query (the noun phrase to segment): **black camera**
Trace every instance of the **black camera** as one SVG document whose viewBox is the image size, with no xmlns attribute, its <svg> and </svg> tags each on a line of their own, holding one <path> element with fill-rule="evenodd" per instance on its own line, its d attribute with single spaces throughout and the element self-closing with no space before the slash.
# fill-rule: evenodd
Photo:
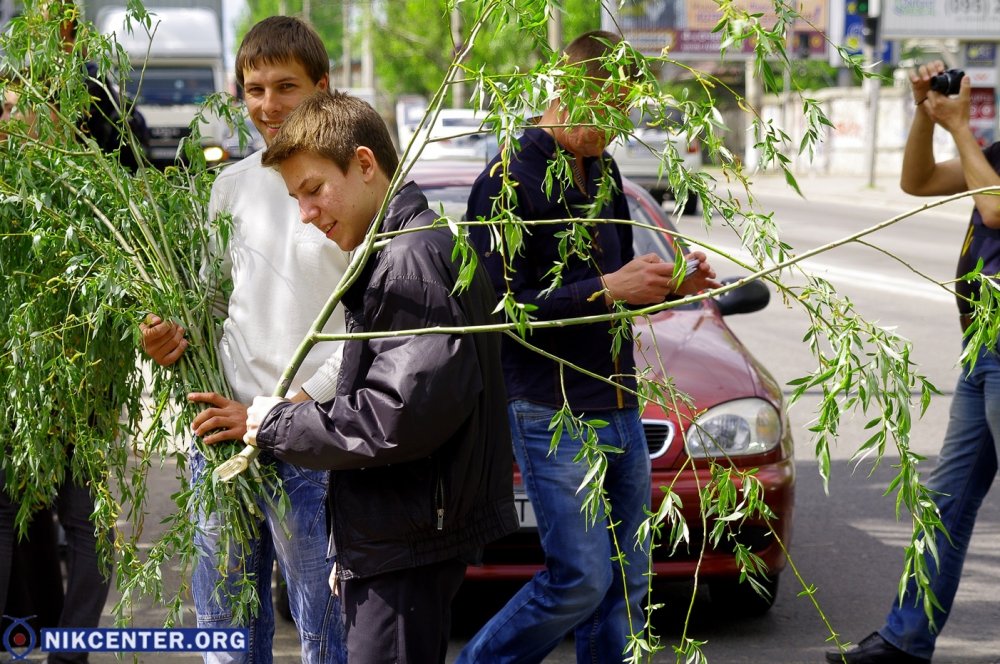
<svg viewBox="0 0 1000 664">
<path fill-rule="evenodd" d="M 930 80 L 930 90 L 949 96 L 958 94 L 960 90 L 961 81 L 964 76 L 964 71 L 957 69 L 951 69 L 934 76 Z"/>
</svg>

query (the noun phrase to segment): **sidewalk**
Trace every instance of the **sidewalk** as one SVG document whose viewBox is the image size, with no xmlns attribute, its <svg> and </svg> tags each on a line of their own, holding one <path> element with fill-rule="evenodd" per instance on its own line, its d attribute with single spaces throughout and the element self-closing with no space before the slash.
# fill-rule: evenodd
<svg viewBox="0 0 1000 664">
<path fill-rule="evenodd" d="M 874 185 L 870 187 L 867 176 L 827 175 L 815 173 L 795 174 L 799 187 L 805 200 L 816 203 L 861 205 L 885 210 L 887 217 L 914 210 L 923 206 L 932 205 L 939 199 L 934 197 L 919 197 L 908 195 L 900 189 L 898 176 L 880 176 L 875 179 Z M 778 197 L 799 198 L 798 194 L 785 180 L 784 174 L 777 170 L 750 175 L 751 191 L 755 197 Z M 925 213 L 968 221 L 972 207 L 971 198 L 968 197 L 940 205 Z M 707 169 L 723 187 L 726 181 L 719 169 Z"/>
</svg>

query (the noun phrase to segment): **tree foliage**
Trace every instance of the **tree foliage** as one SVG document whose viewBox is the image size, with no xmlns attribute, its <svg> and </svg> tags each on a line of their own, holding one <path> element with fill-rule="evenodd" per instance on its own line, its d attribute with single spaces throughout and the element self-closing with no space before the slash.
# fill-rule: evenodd
<svg viewBox="0 0 1000 664">
<path fill-rule="evenodd" d="M 308 20 L 316 29 L 332 59 L 336 60 L 341 57 L 343 46 L 343 25 L 342 2 L 332 2 L 301 0 L 248 0 L 247 5 L 248 10 L 237 27 L 235 42 L 239 43 L 250 27 L 265 18 L 277 15 L 295 15 Z"/>
<path fill-rule="evenodd" d="M 451 14 L 453 10 L 459 12 L 463 26 L 462 35 L 467 35 L 477 16 L 480 3 L 449 0 L 409 0 L 405 2 L 387 2 L 376 15 L 378 39 L 374 40 L 375 67 L 380 87 L 391 94 L 415 94 L 430 96 L 436 90 L 454 58 L 464 44 L 453 39 L 451 28 Z M 484 38 L 477 40 L 467 54 L 465 64 L 473 70 L 486 66 L 494 71 L 510 71 L 533 66 L 549 55 L 545 43 L 525 38 L 517 24 L 490 26 Z M 552 5 L 563 15 L 563 34 L 572 35 L 600 28 L 601 3 L 590 0 L 559 0 Z"/>
<path fill-rule="evenodd" d="M 465 28 L 461 34 L 468 34 L 467 26 L 475 19 L 477 3 L 464 0 L 352 0 L 351 47 L 353 58 L 358 58 L 363 44 L 364 12 L 370 12 L 373 32 L 371 43 L 379 91 L 393 97 L 403 94 L 431 95 L 440 83 L 461 43 L 456 44 L 452 36 L 451 21 L 453 12 L 457 12 Z M 280 13 L 292 14 L 308 19 L 322 38 L 333 61 L 340 61 L 343 51 L 343 2 L 308 2 L 309 12 L 305 16 L 303 0 L 248 0 L 249 11 L 237 32 L 240 36 L 260 19 Z M 487 66 L 501 70 L 512 70 L 516 67 L 531 66 L 547 55 L 540 44 L 527 51 L 516 27 L 508 26 L 475 44 L 468 56 L 470 67 Z M 592 0 L 553 0 L 553 6 L 562 13 L 564 34 L 570 35 L 600 28 L 601 4 Z"/>
<path fill-rule="evenodd" d="M 0 304 L 0 383 L 5 396 L 0 426 L 0 454 L 8 493 L 19 506 L 18 525 L 22 532 L 35 509 L 50 504 L 68 473 L 90 489 L 97 509 L 92 517 L 100 534 L 102 559 L 114 562 L 122 598 L 118 614 L 124 618 L 136 593 L 148 594 L 171 607 L 170 621 L 179 619 L 185 588 L 163 588 L 161 565 L 189 566 L 194 557 L 192 512 L 222 510 L 226 515 L 223 539 L 238 544 L 254 536 L 254 525 L 244 516 L 252 512 L 264 478 L 259 468 L 235 484 L 192 491 L 184 472 L 189 426 L 196 410 L 184 402 L 191 388 L 228 393 L 216 353 L 219 324 L 210 305 L 223 288 L 217 258 L 206 253 L 208 245 L 224 246 L 228 235 L 227 219 L 207 220 L 207 200 L 214 173 L 205 167 L 196 120 L 186 147 L 187 164 L 160 171 L 146 166 L 133 175 L 119 163 L 116 153 L 106 154 L 84 129 L 94 110 L 87 86 L 86 58 L 97 63 L 96 83 L 114 100 L 124 87 L 115 72 L 130 72 L 127 54 L 83 22 L 71 50 L 65 50 L 59 33 L 64 14 L 50 15 L 50 3 L 29 3 L 1 39 L 8 69 L 3 87 L 18 94 L 16 119 L 6 125 L 0 141 L 0 250 L 4 296 Z M 173 318 L 187 329 L 192 345 L 176 370 L 143 370 L 137 327 L 149 311 Z M 149 550 L 145 548 L 146 478 L 169 460 L 176 463 L 178 486 L 167 531 Z M 133 17 L 134 30 L 150 30 L 150 21 L 139 5 Z M 219 97 L 207 103 L 217 114 L 233 113 L 228 100 Z M 140 152 L 121 111 L 118 120 L 124 141 Z M 230 454 L 226 447 L 203 450 L 212 465 Z M 249 584 L 238 605 L 248 611 L 256 602 Z M 64 12 L 76 12 L 75 5 L 67 2 Z"/>
</svg>

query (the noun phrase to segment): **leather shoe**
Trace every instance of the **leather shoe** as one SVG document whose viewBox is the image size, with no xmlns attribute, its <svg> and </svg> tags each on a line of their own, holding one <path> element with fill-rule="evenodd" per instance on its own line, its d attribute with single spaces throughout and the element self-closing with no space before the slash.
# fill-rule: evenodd
<svg viewBox="0 0 1000 664">
<path fill-rule="evenodd" d="M 913 656 L 899 649 L 888 642 L 876 632 L 873 633 L 861 640 L 858 644 L 843 652 L 837 651 L 828 651 L 825 655 L 827 662 L 834 664 L 930 664 L 930 660 Z"/>
</svg>

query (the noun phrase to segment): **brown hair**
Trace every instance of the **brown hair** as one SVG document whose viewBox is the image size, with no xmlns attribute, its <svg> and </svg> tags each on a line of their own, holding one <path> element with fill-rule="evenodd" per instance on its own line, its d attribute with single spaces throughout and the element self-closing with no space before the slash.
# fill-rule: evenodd
<svg viewBox="0 0 1000 664">
<path fill-rule="evenodd" d="M 262 165 L 276 167 L 299 152 L 310 152 L 331 160 L 346 173 L 358 147 L 364 146 L 372 151 L 379 166 L 385 175 L 392 176 L 398 165 L 398 158 L 388 130 L 382 118 L 366 101 L 342 92 L 317 91 L 302 101 L 286 119 L 271 144 L 262 155 Z"/>
<path fill-rule="evenodd" d="M 600 30 L 596 30 L 582 34 L 571 42 L 564 51 L 568 63 L 583 67 L 587 77 L 600 80 L 608 79 L 612 72 L 607 69 L 602 59 L 614 50 L 624 39 L 620 34 Z M 637 73 L 630 67 L 626 74 L 630 78 L 634 78 Z"/>
<path fill-rule="evenodd" d="M 253 26 L 243 39 L 236 56 L 235 71 L 238 85 L 242 88 L 244 84 L 244 72 L 264 65 L 281 64 L 296 61 L 301 64 L 313 83 L 319 82 L 329 71 L 329 57 L 320 37 L 312 27 L 298 18 L 286 16 L 274 16 L 262 20 Z"/>
</svg>

